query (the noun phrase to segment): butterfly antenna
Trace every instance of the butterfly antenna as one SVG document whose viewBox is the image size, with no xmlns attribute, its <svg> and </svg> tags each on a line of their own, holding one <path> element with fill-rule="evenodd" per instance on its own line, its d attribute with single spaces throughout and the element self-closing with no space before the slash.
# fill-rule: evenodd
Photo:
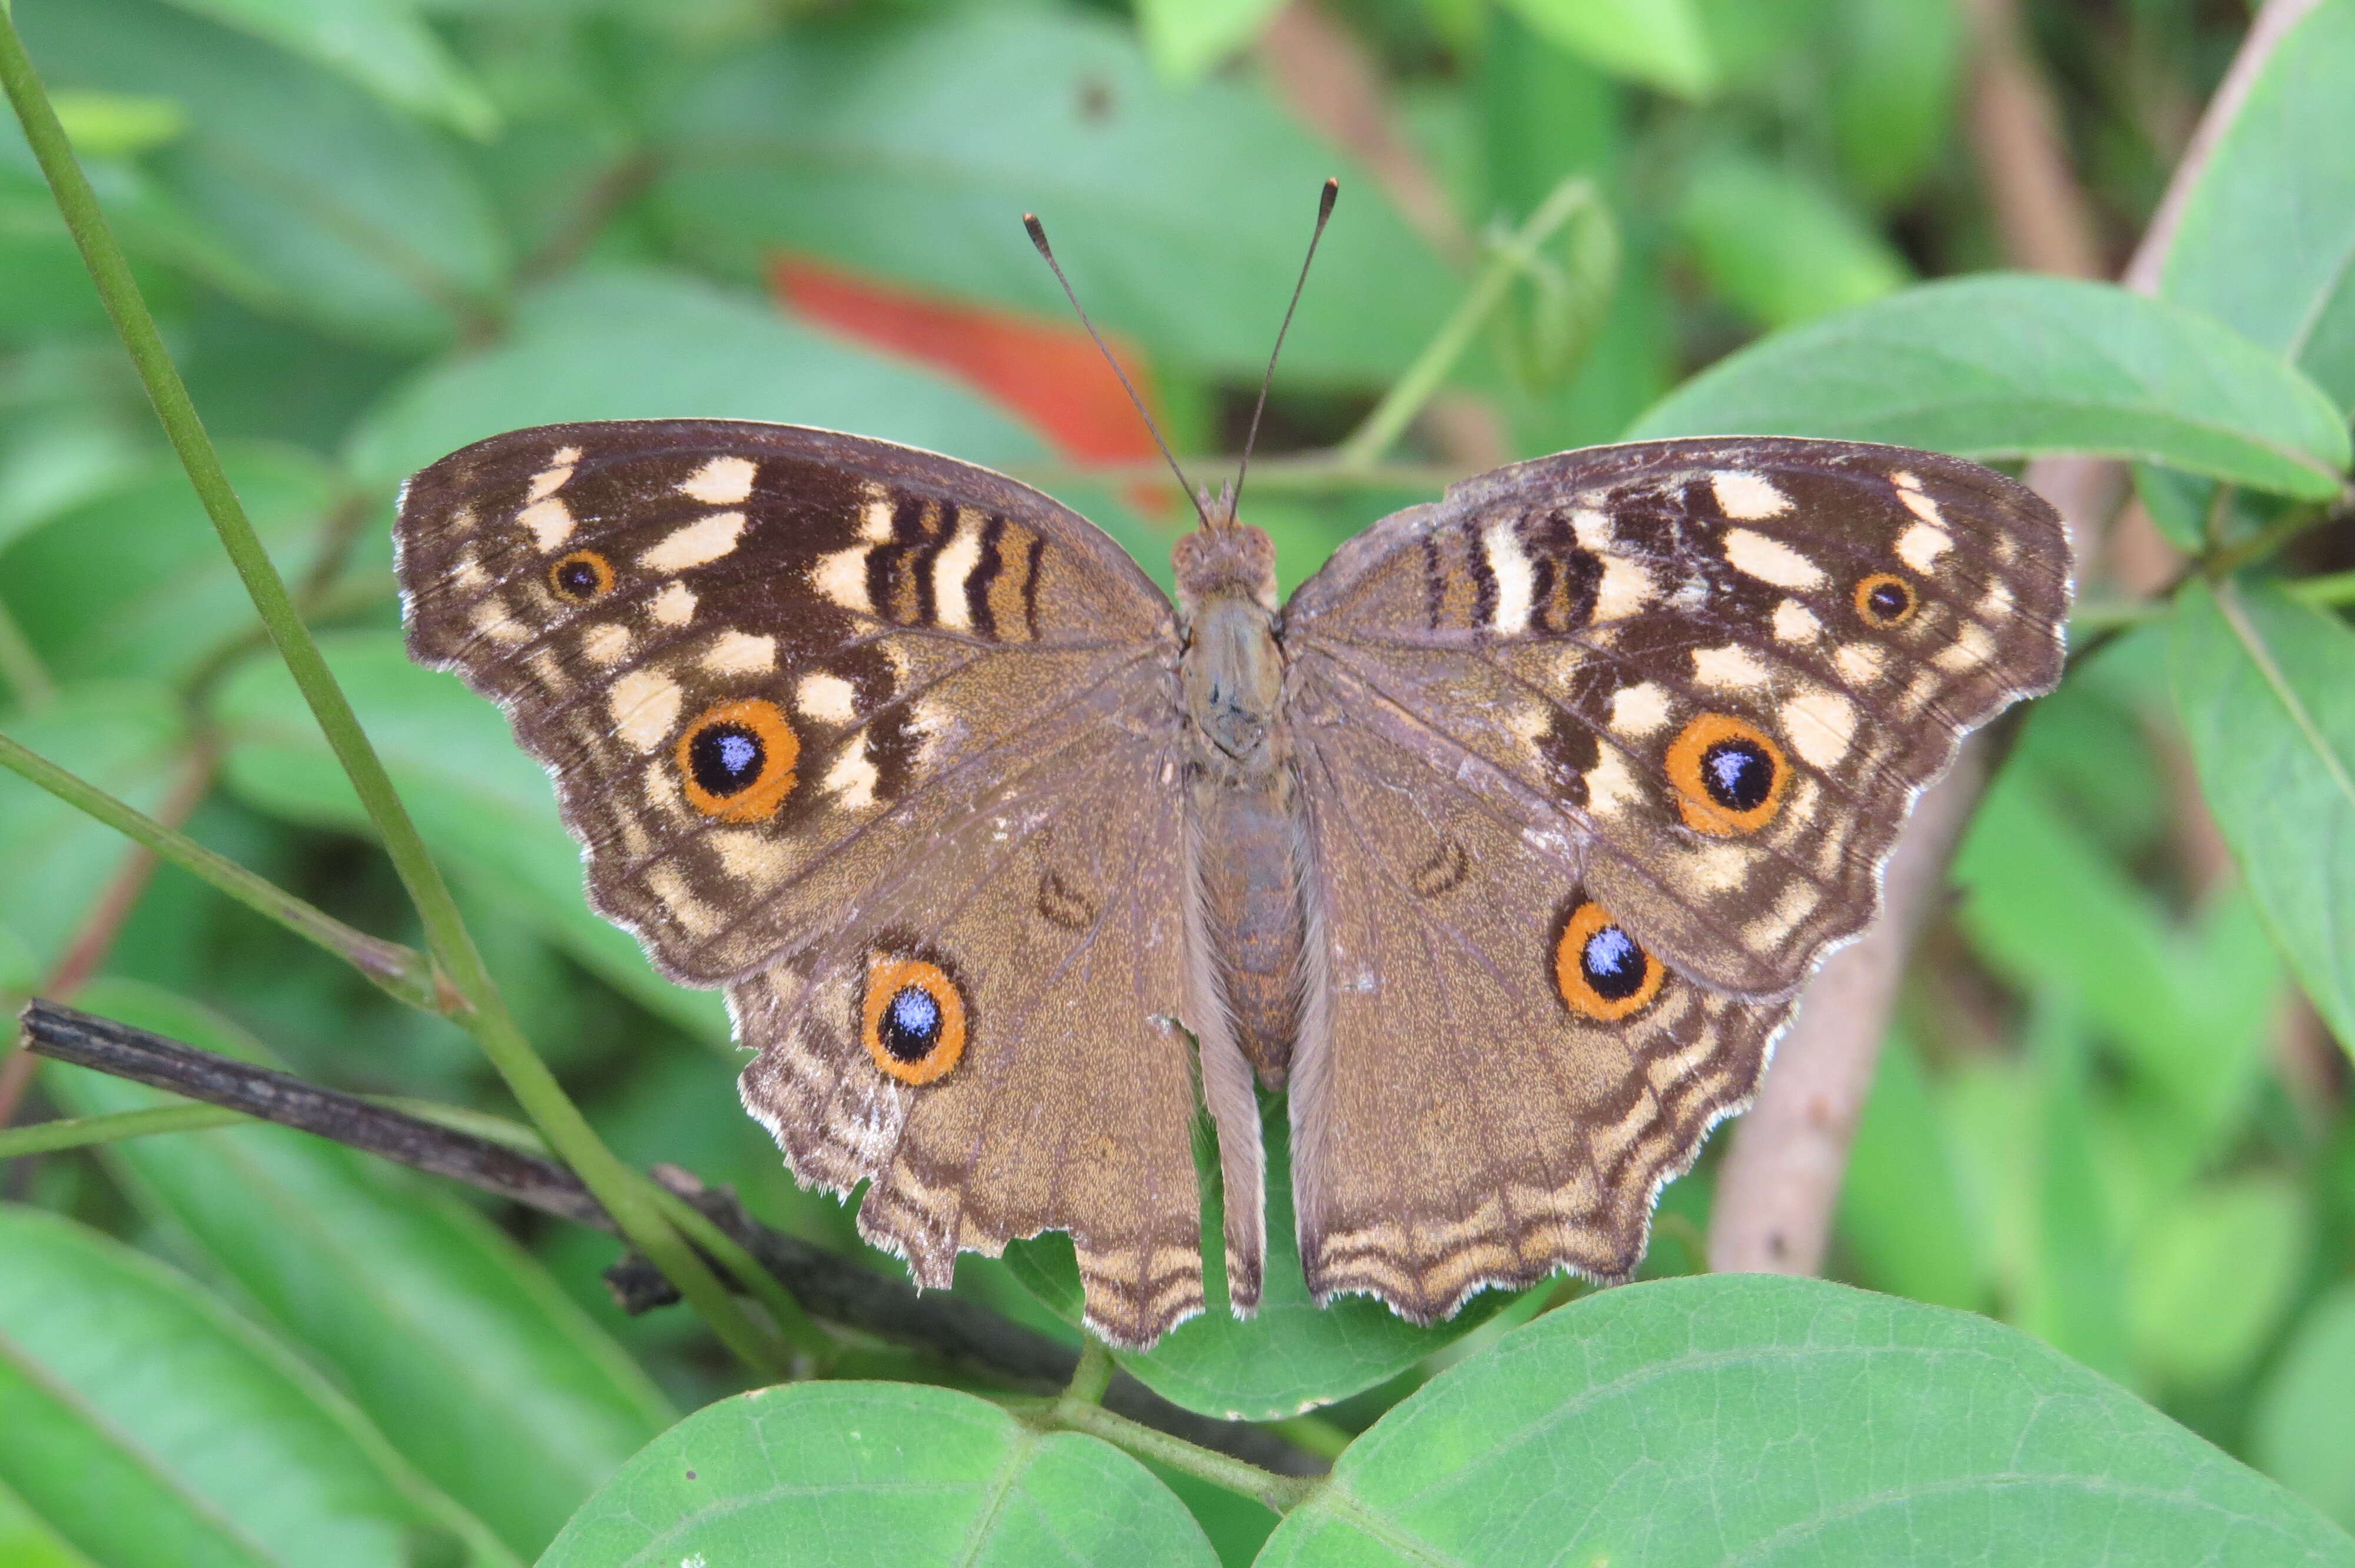
<svg viewBox="0 0 2355 1568">
<path fill-rule="evenodd" d="M 1283 343 L 1296 307 L 1318 242 L 1337 203 L 1338 188 L 1338 178 L 1327 178 L 1321 194 L 1316 221 L 1295 287 L 1280 326 L 1253 411 L 1227 514 L 1231 518 L 1240 501 L 1245 476 Z"/>
<path fill-rule="evenodd" d="M 1082 323 L 1114 371 L 1176 477 L 1181 493 L 1191 500 L 1206 530 L 1213 527 L 1209 512 L 1187 479 L 1142 399 L 1126 375 L 1121 364 L 1093 325 L 1051 250 L 1041 223 L 1035 214 L 1026 213 L 1022 220 L 1032 243 L 1053 272 Z"/>
</svg>

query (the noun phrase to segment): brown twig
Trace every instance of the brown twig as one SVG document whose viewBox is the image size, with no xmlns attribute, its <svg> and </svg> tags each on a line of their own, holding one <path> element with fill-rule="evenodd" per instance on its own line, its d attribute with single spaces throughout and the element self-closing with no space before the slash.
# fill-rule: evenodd
<svg viewBox="0 0 2355 1568">
<path fill-rule="evenodd" d="M 1966 0 L 1963 7 L 1972 35 L 1973 58 L 1967 101 L 1969 142 L 2007 258 L 2016 266 L 2067 276 L 2095 279 L 2108 275 L 2092 211 L 2068 156 L 2058 104 L 2023 35 L 2015 0 Z"/>
<path fill-rule="evenodd" d="M 25 1007 L 20 1019 L 29 1053 L 120 1076 L 309 1133 L 466 1185 L 564 1220 L 614 1234 L 614 1222 L 571 1171 L 544 1157 L 38 998 Z M 688 1171 L 657 1166 L 655 1177 L 716 1223 L 784 1285 L 813 1316 L 931 1354 L 1013 1387 L 1055 1393 L 1071 1382 L 1079 1351 L 956 1296 L 927 1293 L 753 1220 L 730 1192 L 708 1187 Z M 1285 1475 L 1322 1474 L 1324 1461 L 1249 1423 L 1220 1421 L 1182 1409 L 1124 1374 L 1114 1381 L 1105 1405 L 1145 1425 Z M 619 1305 L 634 1315 L 677 1300 L 677 1292 L 654 1266 L 633 1253 L 607 1273 Z"/>
</svg>

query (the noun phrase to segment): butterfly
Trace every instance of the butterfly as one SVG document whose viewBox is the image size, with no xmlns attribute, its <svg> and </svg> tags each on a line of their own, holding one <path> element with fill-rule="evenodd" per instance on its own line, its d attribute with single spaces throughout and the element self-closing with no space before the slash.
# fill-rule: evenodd
<svg viewBox="0 0 2355 1568">
<path fill-rule="evenodd" d="M 1496 470 L 1373 524 L 1279 603 L 1270 537 L 1220 507 L 1175 546 L 1175 603 L 1103 532 L 1039 492 L 969 463 L 877 440 L 780 424 L 674 419 L 559 425 L 494 436 L 434 462 L 404 487 L 395 532 L 410 654 L 502 704 L 522 745 L 549 768 L 596 906 L 679 983 L 724 988 L 748 1064 L 740 1092 L 804 1182 L 863 1196 L 858 1224 L 928 1287 L 950 1285 L 955 1256 L 1053 1228 L 1072 1237 L 1092 1329 L 1114 1345 L 1144 1347 L 1205 1305 L 1193 1119 L 1205 1106 L 1216 1131 L 1230 1307 L 1248 1315 L 1263 1284 L 1264 1182 L 1258 1086 L 1286 1089 L 1300 1257 L 1316 1298 L 1361 1291 L 1420 1323 L 1562 1269 L 1610 1282 L 1636 1269 L 1658 1191 L 1748 1097 L 1811 969 L 1874 917 L 1881 868 L 1912 802 L 1973 727 L 2059 679 L 2070 577 L 2059 517 L 2030 490 L 1984 467 L 1917 450 L 1778 437 L 1666 440 L 1570 451 Z"/>
</svg>

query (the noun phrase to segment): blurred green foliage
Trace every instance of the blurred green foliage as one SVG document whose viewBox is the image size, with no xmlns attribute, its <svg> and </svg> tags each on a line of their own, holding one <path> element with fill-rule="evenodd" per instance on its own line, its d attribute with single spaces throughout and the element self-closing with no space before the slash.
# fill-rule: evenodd
<svg viewBox="0 0 2355 1568">
<path fill-rule="evenodd" d="M 1984 1322 L 1806 1285 L 1688 1280 L 1572 1304 L 1539 1292 L 1425 1333 L 1364 1302 L 1318 1313 L 1275 1275 L 1256 1325 L 1190 1324 L 1130 1369 L 1172 1400 L 1256 1420 L 1324 1405 L 1335 1441 L 1409 1402 L 1341 1466 L 1348 1487 L 1292 1515 L 1268 1562 L 1361 1562 L 1412 1535 L 1467 1561 L 1530 1561 L 1479 1521 L 1514 1510 L 1539 1532 L 1578 1528 L 1666 1563 L 1798 1534 L 1835 1561 L 1947 1560 L 1987 1520 L 1949 1519 L 1922 1499 L 1999 1472 L 2034 1407 L 2076 1413 L 2026 1467 L 2052 1488 L 2045 1561 L 2121 1550 L 2072 1487 L 2132 1449 L 2137 1484 L 2206 1499 L 2199 1520 L 2136 1515 L 2130 1534 L 2188 1558 L 2347 1561 L 2355 1551 L 2286 1496 L 2083 1371 L 2101 1372 L 2355 1528 L 2355 530 L 2338 498 L 2355 397 L 2355 0 L 2322 0 L 2251 85 L 2182 208 L 2157 299 L 2011 276 L 1963 121 L 1969 35 L 1948 0 L 1330 0 L 1321 28 L 1268 0 L 17 0 L 15 14 L 213 435 L 534 1042 L 621 1154 L 734 1184 L 762 1219 L 858 1251 L 845 1210 L 798 1189 L 738 1108 L 718 999 L 658 977 L 632 939 L 591 914 L 545 779 L 499 715 L 401 655 L 387 544 L 402 475 L 478 437 L 559 419 L 691 413 L 852 429 L 1016 470 L 1095 515 L 1158 575 L 1178 517 L 1124 484 L 1075 471 L 1051 418 L 779 302 L 783 260 L 1055 327 L 1064 318 L 1018 216 L 1041 214 L 1082 298 L 1148 373 L 1181 452 L 1229 450 L 1247 417 L 1320 179 L 1347 187 L 1289 341 L 1270 412 L 1272 452 L 1337 443 L 1413 365 L 1506 233 L 1568 178 L 1592 181 L 1604 208 L 1565 228 L 1517 279 L 1397 456 L 1457 471 L 1633 433 L 1781 429 L 1935 446 L 2003 461 L 2066 450 L 2127 459 L 2159 535 L 2229 567 L 2169 599 L 2119 552 L 2089 562 L 2068 683 L 2030 715 L 1955 864 L 1883 1055 L 1838 1212 L 1838 1277 L 1887 1296 L 1984 1314 L 2043 1340 L 2080 1366 Z M 1149 1470 L 1085 1436 L 1043 1437 L 940 1380 L 911 1352 L 865 1346 L 865 1374 L 903 1381 L 714 1404 L 745 1376 L 685 1312 L 623 1319 L 596 1280 L 606 1238 L 486 1213 L 348 1152 L 271 1128 L 179 1135 L 0 1163 L 0 1563 L 340 1563 L 530 1560 L 599 1488 L 553 1561 L 676 1560 L 735 1538 L 648 1523 L 790 1481 L 820 1489 L 760 1537 L 829 1529 L 842 1555 L 928 1562 L 920 1542 L 964 1542 L 980 1561 L 1252 1561 L 1276 1515 L 1166 1467 Z M 273 658 L 126 367 L 26 144 L 0 127 L 0 730 L 368 931 L 419 934 L 325 745 Z M 70 948 L 112 933 L 80 1005 L 195 1043 L 364 1091 L 509 1109 L 471 1044 L 170 866 L 125 913 L 110 904 L 126 846 L 13 778 L 0 779 L 0 999 L 43 989 Z M 2247 19 L 2209 0 L 2029 1 L 2024 35 L 2055 89 L 2090 220 L 2114 263 L 2131 251 Z M 1807 1436 L 1852 1526 L 1747 1495 L 1682 1535 L 1689 1498 L 1625 1493 L 1623 1513 L 1572 1520 L 1614 1453 L 1726 1489 L 1767 1444 Z M 1277 536 L 1284 581 L 1423 492 L 1271 462 L 1252 519 Z M 1069 1338 L 1068 1249 L 965 1259 L 958 1290 Z M 1670 1189 L 1646 1275 L 1700 1268 L 1712 1165 Z M 130 1110 L 161 1097 L 55 1066 L 32 1114 Z M 941 1499 L 901 1519 L 879 1445 L 929 1450 Z M 1516 1401 L 1550 1387 L 1599 1435 L 1573 1454 L 1540 1423 L 1506 1433 Z M 1393 140 L 1336 140 L 1369 85 Z M 1761 1370 L 1730 1396 L 1704 1349 Z M 1658 1378 L 1657 1397 L 1612 1393 L 1613 1366 Z M 1465 1467 L 1446 1488 L 1423 1469 L 1433 1451 Z"/>
</svg>

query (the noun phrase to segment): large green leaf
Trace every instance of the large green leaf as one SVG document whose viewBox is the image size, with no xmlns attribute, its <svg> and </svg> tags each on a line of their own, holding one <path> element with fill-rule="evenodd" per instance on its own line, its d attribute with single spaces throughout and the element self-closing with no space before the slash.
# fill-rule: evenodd
<svg viewBox="0 0 2355 1568">
<path fill-rule="evenodd" d="M 1714 1275 L 1637 1285 L 1589 1297 L 1540 1319 L 1444 1373 L 1391 1412 L 1337 1460 L 1330 1487 L 1284 1519 L 1260 1560 L 1270 1568 L 1295 1565 L 1608 1563 L 1616 1568 L 1696 1564 L 2154 1564 L 2355 1563 L 2355 1542 L 2292 1495 L 2051 1349 L 1981 1318 L 1798 1278 Z"/>
<path fill-rule="evenodd" d="M 409 1568 L 419 1561 L 516 1563 L 482 1527 L 414 1476 L 363 1418 L 319 1376 L 186 1278 L 109 1238 L 50 1213 L 0 1204 L 0 1482 L 72 1546 L 113 1568 L 273 1568 L 331 1563 L 340 1568 Z"/>
<path fill-rule="evenodd" d="M 187 111 L 188 133 L 150 156 L 160 184 L 200 223 L 207 238 L 271 285 L 274 302 L 326 329 L 408 349 L 444 343 L 496 311 L 510 263 L 488 203 L 450 149 L 429 131 L 343 80 L 269 45 L 147 0 L 28 0 L 16 8 L 31 52 L 53 85 L 105 89 L 173 101 Z"/>
<path fill-rule="evenodd" d="M 1607 71 L 1689 98 L 1705 97 L 1717 84 L 1718 69 L 1693 0 L 1503 0 L 1540 37 Z"/>
<path fill-rule="evenodd" d="M 1225 1306 L 1221 1211 L 1212 1203 L 1204 1214 L 1209 1309 L 1173 1330 L 1147 1351 L 1115 1351 L 1119 1364 L 1163 1396 L 1189 1409 L 1226 1418 L 1261 1420 L 1294 1415 L 1382 1383 L 1487 1320 L 1517 1298 L 1496 1291 L 1482 1292 L 1451 1320 L 1429 1329 L 1413 1326 L 1371 1298 L 1347 1296 L 1322 1308 L 1310 1299 L 1297 1249 L 1284 1101 L 1271 1101 L 1262 1114 L 1266 1154 L 1266 1248 L 1262 1302 L 1253 1319 L 1238 1320 Z M 1058 1235 L 1014 1245 L 1007 1253 L 1018 1277 L 1069 1323 L 1080 1322 L 1082 1304 L 1076 1266 L 1066 1238 Z M 1198 1165 L 1209 1166 L 1207 1149 L 1198 1149 Z"/>
<path fill-rule="evenodd" d="M 12 772 L 0 771 L 0 926 L 44 972 L 71 942 L 84 913 L 101 895 L 132 848 L 127 840 Z M 159 808 L 185 761 L 184 720 L 169 693 L 157 686 L 123 682 L 69 686 L 37 714 L 0 714 L 0 730 L 50 761 L 144 811 Z"/>
<path fill-rule="evenodd" d="M 762 301 L 724 292 L 685 274 L 645 270 L 597 272 L 568 280 L 528 299 L 517 311 L 514 332 L 496 348 L 441 364 L 403 386 L 373 412 L 352 440 L 349 460 L 365 480 L 388 485 L 462 445 L 506 429 L 569 420 L 684 417 L 730 418 L 817 425 L 913 444 L 994 466 L 1043 456 L 1036 439 L 972 394 L 933 373 L 841 344 L 792 323 Z"/>
<path fill-rule="evenodd" d="M 251 602 L 178 463 L 153 462 L 135 479 L 60 514 L 0 550 L 0 596 L 56 675 L 62 679 L 140 675 L 167 679 L 185 673 L 190 662 L 241 633 L 261 630 Z M 319 461 L 291 448 L 230 448 L 223 459 L 250 519 L 283 577 L 301 582 L 315 556 L 335 495 L 335 477 Z"/>
<path fill-rule="evenodd" d="M 1934 1109 L 1916 1048 L 1908 1034 L 1894 1032 L 1883 1044 L 1874 1084 L 1857 1129 L 1840 1193 L 1838 1228 L 1842 1248 L 1855 1262 L 1861 1283 L 1918 1300 L 1965 1308 L 1980 1308 L 1987 1298 L 1988 1245 L 1968 1220 L 1959 1189 L 1955 1163 Z"/>
<path fill-rule="evenodd" d="M 1924 285 L 1762 341 L 1694 378 L 1637 420 L 1628 439 L 1707 434 L 1789 434 L 1894 442 L 1985 459 L 2069 451 L 2141 459 L 2269 491 L 2320 500 L 2335 493 L 2350 458 L 2348 428 L 2326 394 L 2264 348 L 2196 313 L 2107 285 L 2027 275 L 1992 275 Z"/>
<path fill-rule="evenodd" d="M 477 136 L 487 134 L 496 127 L 497 114 L 483 90 L 453 58 L 416 6 L 400 0 L 173 0 L 176 5 L 274 42 L 355 81 L 395 106 Z"/>
<path fill-rule="evenodd" d="M 2355 1466 L 2347 1461 L 2355 1451 L 2355 1281 L 2342 1280 L 2313 1303 L 2259 1388 L 2251 1424 L 2251 1452 L 2254 1462 L 2351 1530 L 2355 1530 Z"/>
<path fill-rule="evenodd" d="M 1700 160 L 1691 173 L 1677 217 L 1678 231 L 1715 292 L 1743 315 L 1770 327 L 1786 326 L 1886 296 L 1912 281 L 1907 264 L 1836 191 L 1797 171 L 1744 153 L 1722 149 Z"/>
<path fill-rule="evenodd" d="M 951 1563 L 979 1568 L 1043 1568 L 1099 1563 L 1110 1568 L 1209 1568 L 1217 1562 L 1199 1528 L 1172 1494 L 1126 1455 L 1087 1436 L 1034 1432 L 989 1403 L 945 1388 L 848 1382 L 796 1384 L 743 1394 L 699 1411 L 649 1446 L 581 1510 L 541 1562 L 541 1568 L 672 1568 L 676 1563 L 761 1563 L 765 1568 L 896 1568 Z"/>
<path fill-rule="evenodd" d="M 1050 320 L 1068 321 L 1070 309 L 1022 230 L 1022 214 L 1038 212 L 1090 313 L 1169 364 L 1256 379 L 1300 263 L 1320 182 L 1338 173 L 1349 188 L 1336 212 L 1284 351 L 1286 376 L 1303 380 L 1378 383 L 1401 371 L 1444 317 L 1457 290 L 1447 271 L 1339 154 L 1313 141 L 1248 79 L 1211 79 L 1182 92 L 1156 79 L 1128 28 L 1073 9 L 972 6 L 803 27 L 766 46 L 735 51 L 677 96 L 662 207 L 685 244 L 749 277 L 778 250 L 801 250 L 948 294 L 1006 303 Z"/>
<path fill-rule="evenodd" d="M 500 709 L 468 692 L 454 676 L 425 671 L 410 662 L 395 634 L 363 632 L 324 637 L 322 648 L 431 848 L 454 875 L 475 881 L 531 917 L 545 938 L 648 1009 L 717 1044 L 730 1038 L 724 1008 L 717 994 L 677 987 L 654 971 L 632 937 L 591 912 L 583 896 L 580 849 L 564 830 L 547 776 L 515 743 Z M 259 655 L 238 667 L 218 690 L 213 712 L 228 740 L 224 775 L 231 788 L 258 808 L 293 821 L 365 832 L 367 817 L 284 667 L 273 656 Z"/>
<path fill-rule="evenodd" d="M 357 1403 L 417 1467 L 527 1556 L 542 1549 L 591 1491 L 676 1417 L 646 1376 L 566 1298 L 545 1271 L 466 1203 L 368 1157 L 292 1129 L 255 1127 L 115 1143 L 106 1152 L 146 1211 L 195 1247 L 286 1339 L 334 1371 Z M 252 1039 L 201 1006 L 131 981 L 95 984 L 76 1001 L 89 1010 L 240 1059 L 263 1059 Z M 127 1110 L 178 1101 L 121 1079 L 60 1066 L 47 1076 L 48 1090 L 76 1115 Z"/>
<path fill-rule="evenodd" d="M 2345 408 L 2355 408 L 2355 160 L 2347 155 L 2355 126 L 2355 0 L 2321 0 L 2283 35 L 2206 161 L 2182 208 L 2160 281 L 2165 297 L 2202 311 L 2296 364 Z"/>
<path fill-rule="evenodd" d="M 2208 804 L 2232 848 L 2262 914 L 2314 1003 L 2344 1046 L 2355 1052 L 2355 631 L 2265 585 L 2226 584 L 2213 590 L 2196 584 L 2180 596 L 2170 659 L 2176 699 Z"/>
</svg>

